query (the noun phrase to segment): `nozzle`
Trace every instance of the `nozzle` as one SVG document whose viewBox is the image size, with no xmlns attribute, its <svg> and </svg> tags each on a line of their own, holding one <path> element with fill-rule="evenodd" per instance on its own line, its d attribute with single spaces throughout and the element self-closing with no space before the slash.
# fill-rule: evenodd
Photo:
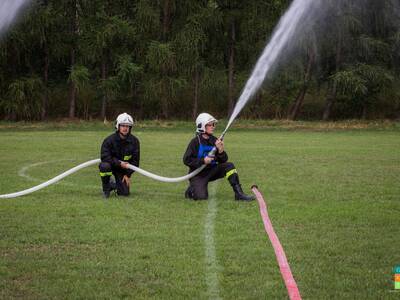
<svg viewBox="0 0 400 300">
<path fill-rule="evenodd" d="M 207 154 L 207 156 L 212 157 L 214 157 L 216 153 L 217 149 L 216 147 L 213 147 L 211 151 Z"/>
<path fill-rule="evenodd" d="M 217 149 L 215 146 L 214 146 L 210 152 L 209 152 L 207 156 L 212 157 L 214 157 L 216 153 Z M 219 138 L 221 140 L 223 140 L 226 133 L 226 131 L 224 131 Z"/>
<path fill-rule="evenodd" d="M 224 131 L 219 138 L 221 140 L 223 140 L 226 133 L 226 131 Z"/>
<path fill-rule="evenodd" d="M 207 156 L 212 157 L 214 157 L 216 153 L 217 149 L 215 146 L 214 146 L 210 152 L 209 152 Z M 219 138 L 221 140 L 223 140 L 226 133 L 226 131 L 224 131 Z"/>
</svg>

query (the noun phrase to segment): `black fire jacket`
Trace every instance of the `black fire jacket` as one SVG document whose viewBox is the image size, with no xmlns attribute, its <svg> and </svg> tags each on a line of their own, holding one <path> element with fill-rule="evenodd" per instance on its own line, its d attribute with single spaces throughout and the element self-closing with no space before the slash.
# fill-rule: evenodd
<svg viewBox="0 0 400 300">
<path fill-rule="evenodd" d="M 191 140 L 183 157 L 183 161 L 185 165 L 189 167 L 189 172 L 191 172 L 198 168 L 204 164 L 204 158 L 208 153 L 215 145 L 217 138 L 211 135 L 209 139 L 204 139 L 201 134 L 199 134 Z M 228 160 L 228 156 L 226 152 L 218 153 L 217 150 L 214 162 L 206 167 L 202 172 L 206 171 L 206 170 L 211 168 L 217 164 L 226 162 Z"/>
<path fill-rule="evenodd" d="M 128 163 L 133 165 L 139 167 L 140 155 L 140 144 L 138 139 L 133 135 L 129 134 L 125 140 L 121 138 L 118 132 L 115 133 L 107 137 L 103 142 L 101 148 L 101 161 L 110 163 L 113 169 L 114 168 L 120 167 L 121 163 L 120 161 L 128 162 Z M 130 177 L 134 171 L 129 169 L 123 169 L 129 177 Z"/>
</svg>

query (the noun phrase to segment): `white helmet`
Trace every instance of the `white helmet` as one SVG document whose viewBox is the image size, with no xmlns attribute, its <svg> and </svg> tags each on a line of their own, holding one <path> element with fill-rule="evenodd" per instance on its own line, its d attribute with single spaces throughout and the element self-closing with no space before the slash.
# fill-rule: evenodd
<svg viewBox="0 0 400 300">
<path fill-rule="evenodd" d="M 131 127 L 133 127 L 133 121 L 132 117 L 128 114 L 127 113 L 123 113 L 119 115 L 118 116 L 116 120 L 116 127 L 117 131 L 119 129 L 119 125 L 127 125 Z"/>
<path fill-rule="evenodd" d="M 208 123 L 215 122 L 219 122 L 213 116 L 207 113 L 200 113 L 196 119 L 196 131 L 199 133 L 204 133 L 205 131 L 205 127 Z"/>
</svg>

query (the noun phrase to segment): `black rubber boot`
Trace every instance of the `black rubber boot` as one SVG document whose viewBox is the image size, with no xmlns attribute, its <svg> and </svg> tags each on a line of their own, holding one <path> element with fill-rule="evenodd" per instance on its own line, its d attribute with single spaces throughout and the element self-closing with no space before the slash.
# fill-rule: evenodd
<svg viewBox="0 0 400 300">
<path fill-rule="evenodd" d="M 194 195 L 193 194 L 193 188 L 189 185 L 185 192 L 185 198 L 188 199 L 193 199 Z"/>
<path fill-rule="evenodd" d="M 112 177 L 110 180 L 110 192 L 116 190 L 116 183 L 114 179 Z"/>
<path fill-rule="evenodd" d="M 233 173 L 228 179 L 228 180 L 230 183 L 235 194 L 235 200 L 250 201 L 255 200 L 255 197 L 252 195 L 246 195 L 243 191 L 239 181 L 239 178 L 237 173 Z"/>
<path fill-rule="evenodd" d="M 109 198 L 110 196 L 111 191 L 115 190 L 116 188 L 116 184 L 114 180 L 110 178 L 112 176 L 103 176 L 105 177 L 101 177 L 102 181 L 103 197 L 105 198 Z"/>
<path fill-rule="evenodd" d="M 235 195 L 235 200 L 248 201 L 256 200 L 254 199 L 256 198 L 252 195 L 247 195 L 244 193 L 240 184 L 238 184 L 231 187 L 233 188 Z"/>
</svg>

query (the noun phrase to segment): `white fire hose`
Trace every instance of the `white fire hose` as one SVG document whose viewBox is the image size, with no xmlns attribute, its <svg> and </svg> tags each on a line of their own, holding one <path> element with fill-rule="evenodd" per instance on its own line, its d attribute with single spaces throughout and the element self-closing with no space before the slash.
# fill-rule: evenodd
<svg viewBox="0 0 400 300">
<path fill-rule="evenodd" d="M 36 191 L 44 188 L 59 181 L 64 178 L 82 169 L 87 167 L 101 162 L 101 159 L 93 159 L 77 166 L 47 181 L 43 183 L 28 189 L 13 193 L 0 195 L 0 199 L 14 198 L 32 193 Z M 145 176 L 161 182 L 172 183 L 181 182 L 189 179 L 195 176 L 201 172 L 206 166 L 206 164 L 204 164 L 200 167 L 192 172 L 184 176 L 172 178 L 162 176 L 152 173 L 130 164 L 128 164 L 128 168 L 141 174 Z M 214 157 L 218 148 L 214 146 L 207 156 Z M 219 138 L 219 139 L 223 140 L 227 130 L 227 127 L 225 130 Z"/>
<path fill-rule="evenodd" d="M 95 164 L 100 163 L 100 159 L 94 159 L 81 164 L 53 178 L 43 183 L 28 189 L 21 191 L 13 193 L 0 195 L 0 199 L 14 198 L 17 197 L 29 194 L 46 187 L 57 182 L 66 177 L 82 169 Z M 172 178 L 160 176 L 139 168 L 128 163 L 128 168 L 137 172 L 143 175 L 159 181 L 164 182 L 171 183 L 184 181 L 189 179 L 195 176 L 203 170 L 207 165 L 203 165 L 191 173 L 181 177 Z"/>
</svg>

